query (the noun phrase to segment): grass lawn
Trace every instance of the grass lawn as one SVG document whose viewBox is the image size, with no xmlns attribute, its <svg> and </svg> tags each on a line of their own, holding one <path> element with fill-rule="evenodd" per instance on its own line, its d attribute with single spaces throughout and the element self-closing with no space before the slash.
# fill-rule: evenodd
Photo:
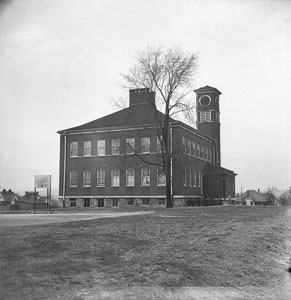
<svg viewBox="0 0 291 300">
<path fill-rule="evenodd" d="M 4 228 L 0 228 L 0 263 L 1 273 L 0 300 L 21 299 L 70 299 L 74 300 L 89 299 L 287 299 L 286 280 L 291 279 L 287 271 L 288 267 L 287 261 L 291 258 L 289 239 L 291 227 L 291 211 L 281 207 L 250 207 L 229 206 L 219 207 L 160 209 L 151 214 L 89 220 L 75 222 Z"/>
</svg>

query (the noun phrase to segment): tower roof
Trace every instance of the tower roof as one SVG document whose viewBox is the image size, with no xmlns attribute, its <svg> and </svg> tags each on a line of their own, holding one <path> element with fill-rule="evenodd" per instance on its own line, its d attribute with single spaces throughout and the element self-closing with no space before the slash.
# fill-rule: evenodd
<svg viewBox="0 0 291 300">
<path fill-rule="evenodd" d="M 193 91 L 197 94 L 200 93 L 210 92 L 214 92 L 219 95 L 223 94 L 217 89 L 213 87 L 206 85 L 206 86 L 199 88 Z"/>
</svg>

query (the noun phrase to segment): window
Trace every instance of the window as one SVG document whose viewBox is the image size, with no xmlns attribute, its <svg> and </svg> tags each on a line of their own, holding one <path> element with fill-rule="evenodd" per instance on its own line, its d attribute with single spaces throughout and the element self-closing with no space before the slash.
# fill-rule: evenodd
<svg viewBox="0 0 291 300">
<path fill-rule="evenodd" d="M 130 206 L 134 205 L 134 199 L 127 199 L 126 202 L 127 205 L 132 205 Z"/>
<path fill-rule="evenodd" d="M 193 140 L 192 145 L 192 155 L 195 156 L 196 156 L 196 144 Z"/>
<path fill-rule="evenodd" d="M 86 156 L 91 156 L 91 141 L 84 141 L 83 155 Z"/>
<path fill-rule="evenodd" d="M 120 183 L 120 170 L 116 169 L 115 169 L 111 171 L 111 186 L 114 187 L 119 187 Z"/>
<path fill-rule="evenodd" d="M 201 147 L 200 158 L 204 159 L 204 147 L 202 144 Z"/>
<path fill-rule="evenodd" d="M 150 170 L 147 168 L 145 168 L 141 170 L 141 185 L 144 186 L 149 186 L 150 184 Z"/>
<path fill-rule="evenodd" d="M 198 177 L 198 187 L 202 186 L 201 185 L 201 172 L 199 172 Z"/>
<path fill-rule="evenodd" d="M 132 168 L 126 170 L 126 186 L 134 186 L 135 184 L 135 173 L 134 169 L 130 169 Z"/>
<path fill-rule="evenodd" d="M 70 157 L 77 157 L 78 155 L 78 142 L 71 142 L 70 145 Z"/>
<path fill-rule="evenodd" d="M 199 159 L 200 155 L 200 145 L 201 144 L 197 143 L 197 148 L 195 149 L 197 149 L 196 153 L 196 157 L 198 157 Z"/>
<path fill-rule="evenodd" d="M 105 170 L 102 169 L 98 169 L 97 172 L 97 186 L 105 186 Z"/>
<path fill-rule="evenodd" d="M 135 151 L 135 138 L 126 138 L 126 154 L 133 154 Z"/>
<path fill-rule="evenodd" d="M 209 148 L 209 161 L 212 162 L 212 150 L 213 149 Z"/>
<path fill-rule="evenodd" d="M 163 168 L 158 168 L 157 171 L 157 184 L 160 185 L 165 185 L 166 183 L 166 176 L 164 172 Z"/>
<path fill-rule="evenodd" d="M 150 153 L 150 137 L 142 137 L 141 140 L 141 152 L 144 153 Z"/>
<path fill-rule="evenodd" d="M 88 198 L 84 198 L 83 201 L 83 207 L 90 207 L 90 199 Z"/>
<path fill-rule="evenodd" d="M 165 205 L 165 199 L 164 198 L 162 199 L 158 199 L 158 205 Z"/>
<path fill-rule="evenodd" d="M 143 198 L 142 201 L 142 205 L 147 205 L 147 207 L 150 203 L 150 199 L 148 198 Z"/>
<path fill-rule="evenodd" d="M 120 153 L 120 139 L 112 139 L 112 155 L 119 155 Z"/>
<path fill-rule="evenodd" d="M 183 177 L 184 181 L 183 179 L 184 183 L 183 183 L 185 187 L 187 184 L 187 172 L 185 167 L 184 169 L 184 179 Z"/>
<path fill-rule="evenodd" d="M 196 172 L 194 169 L 193 173 L 194 177 L 193 178 L 193 186 L 196 187 L 197 183 L 197 179 Z"/>
<path fill-rule="evenodd" d="M 69 199 L 70 203 L 69 206 L 72 207 L 76 207 L 76 198 L 71 198 Z"/>
<path fill-rule="evenodd" d="M 77 179 L 78 175 L 77 171 L 71 171 L 70 174 L 70 187 L 77 187 Z"/>
<path fill-rule="evenodd" d="M 118 199 L 112 199 L 111 204 L 112 207 L 118 207 Z"/>
<path fill-rule="evenodd" d="M 211 120 L 211 111 L 202 111 L 204 112 L 200 112 L 200 122 L 210 122 Z"/>
<path fill-rule="evenodd" d="M 84 170 L 83 173 L 83 186 L 86 187 L 91 186 L 91 171 L 89 170 Z"/>
<path fill-rule="evenodd" d="M 161 143 L 162 139 L 161 135 L 160 138 L 158 135 L 157 140 L 157 152 L 162 152 L 162 144 Z"/>
<path fill-rule="evenodd" d="M 211 113 L 211 121 L 215 122 L 218 121 L 219 123 L 219 113 L 216 111 L 212 110 Z"/>
<path fill-rule="evenodd" d="M 182 144 L 183 148 L 182 149 L 183 153 L 187 154 L 186 153 L 186 138 L 184 137 L 182 137 L 182 142 L 183 146 Z"/>
<path fill-rule="evenodd" d="M 189 180 L 188 185 L 191 186 L 192 186 L 192 173 L 190 169 L 189 172 Z"/>
<path fill-rule="evenodd" d="M 97 143 L 97 155 L 100 156 L 104 156 L 105 154 L 105 140 L 98 140 Z"/>
<path fill-rule="evenodd" d="M 191 142 L 189 139 L 188 141 L 187 154 L 191 155 Z"/>
<path fill-rule="evenodd" d="M 209 147 L 205 146 L 205 152 L 204 157 L 207 162 L 208 160 L 208 148 Z"/>
</svg>

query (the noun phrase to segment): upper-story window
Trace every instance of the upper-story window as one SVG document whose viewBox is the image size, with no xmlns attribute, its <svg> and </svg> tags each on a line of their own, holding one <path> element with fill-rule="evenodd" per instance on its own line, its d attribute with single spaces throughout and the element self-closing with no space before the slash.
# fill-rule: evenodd
<svg viewBox="0 0 291 300">
<path fill-rule="evenodd" d="M 103 169 L 98 169 L 97 172 L 97 186 L 105 186 L 105 170 Z"/>
<path fill-rule="evenodd" d="M 119 155 L 120 153 L 120 139 L 112 139 L 112 155 Z"/>
<path fill-rule="evenodd" d="M 144 186 L 149 186 L 150 184 L 150 169 L 148 168 L 145 168 L 141 169 L 141 185 Z"/>
<path fill-rule="evenodd" d="M 205 152 L 204 157 L 207 162 L 208 160 L 208 150 L 209 150 L 207 146 L 205 146 Z"/>
<path fill-rule="evenodd" d="M 196 144 L 193 140 L 192 145 L 192 155 L 195 156 L 196 156 Z"/>
<path fill-rule="evenodd" d="M 150 137 L 142 137 L 141 140 L 141 152 L 144 153 L 150 153 Z"/>
<path fill-rule="evenodd" d="M 91 186 L 91 171 L 89 170 L 84 170 L 83 173 L 83 185 L 84 187 L 88 187 Z"/>
<path fill-rule="evenodd" d="M 120 185 L 120 171 L 119 169 L 115 169 L 111 171 L 111 186 L 114 187 L 119 187 Z"/>
<path fill-rule="evenodd" d="M 91 156 L 91 151 L 92 145 L 91 141 L 84 141 L 83 155 L 86 156 Z"/>
<path fill-rule="evenodd" d="M 198 173 L 198 179 L 197 177 L 198 181 L 198 182 L 197 186 L 200 187 L 201 185 L 201 172 Z"/>
<path fill-rule="evenodd" d="M 211 120 L 211 111 L 204 111 L 200 112 L 200 122 L 210 122 Z"/>
<path fill-rule="evenodd" d="M 191 186 L 192 186 L 192 173 L 190 169 L 189 170 L 189 178 L 188 185 Z"/>
<path fill-rule="evenodd" d="M 200 155 L 200 145 L 201 144 L 197 143 L 197 146 L 196 157 L 198 157 L 199 159 Z"/>
<path fill-rule="evenodd" d="M 158 168 L 157 171 L 157 184 L 160 185 L 166 185 L 166 176 L 164 172 L 163 168 Z"/>
<path fill-rule="evenodd" d="M 135 138 L 126 138 L 126 154 L 133 154 L 135 151 Z"/>
<path fill-rule="evenodd" d="M 71 171 L 70 174 L 70 187 L 77 187 L 78 172 L 74 170 L 75 171 Z"/>
<path fill-rule="evenodd" d="M 200 158 L 204 159 L 204 145 L 201 145 L 201 147 Z"/>
<path fill-rule="evenodd" d="M 191 155 L 191 140 L 188 140 L 187 147 L 187 154 Z"/>
<path fill-rule="evenodd" d="M 97 155 L 100 156 L 104 156 L 105 154 L 105 140 L 98 140 L 97 143 Z"/>
<path fill-rule="evenodd" d="M 74 157 L 78 156 L 78 142 L 71 142 L 70 145 L 70 157 Z"/>
<path fill-rule="evenodd" d="M 184 186 L 188 185 L 187 184 L 187 172 L 186 168 L 184 168 L 184 172 L 183 181 Z"/>
<path fill-rule="evenodd" d="M 182 148 L 183 146 L 182 150 L 185 155 L 186 153 L 186 138 L 184 137 L 182 137 Z"/>
<path fill-rule="evenodd" d="M 126 170 L 126 186 L 134 186 L 135 184 L 135 173 L 134 169 L 130 168 Z"/>
</svg>

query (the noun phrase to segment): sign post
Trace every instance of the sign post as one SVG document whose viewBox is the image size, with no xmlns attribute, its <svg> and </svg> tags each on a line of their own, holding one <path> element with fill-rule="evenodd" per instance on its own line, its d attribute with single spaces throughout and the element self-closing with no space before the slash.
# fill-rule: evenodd
<svg viewBox="0 0 291 300">
<path fill-rule="evenodd" d="M 35 175 L 34 178 L 34 188 L 35 192 L 34 203 L 34 214 L 35 212 L 35 207 L 36 189 L 39 188 L 46 188 L 47 190 L 47 207 L 50 212 L 51 193 L 51 175 Z"/>
</svg>

